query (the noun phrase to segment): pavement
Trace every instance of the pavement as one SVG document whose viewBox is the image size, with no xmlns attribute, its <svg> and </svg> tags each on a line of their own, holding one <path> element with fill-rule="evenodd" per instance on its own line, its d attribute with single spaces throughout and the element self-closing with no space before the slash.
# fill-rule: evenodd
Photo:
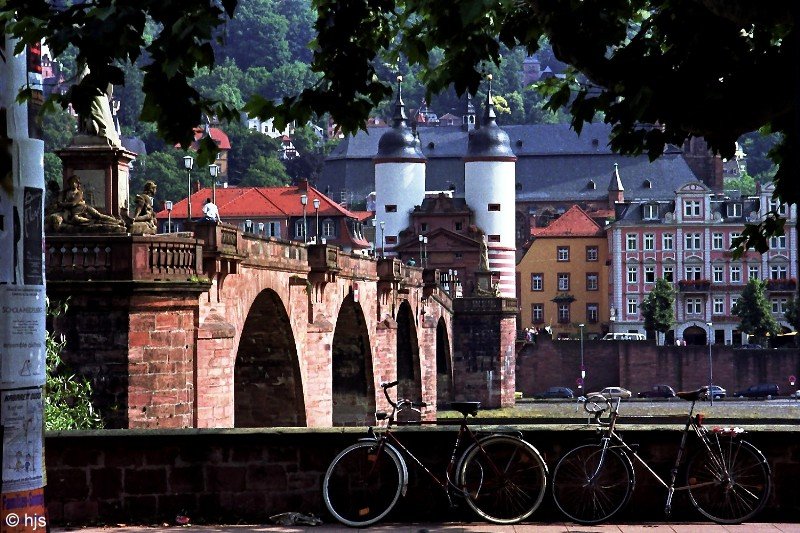
<svg viewBox="0 0 800 533">
<path fill-rule="evenodd" d="M 721 525 L 702 522 L 692 523 L 647 523 L 605 524 L 598 526 L 583 526 L 571 523 L 526 523 L 504 526 L 480 522 L 471 523 L 459 522 L 442 522 L 438 523 L 380 523 L 364 530 L 376 533 L 387 532 L 426 533 L 432 532 L 453 533 L 647 533 L 752 533 L 800 533 L 800 523 L 748 523 L 736 525 Z M 54 528 L 52 532 L 67 533 L 224 533 L 313 533 L 352 532 L 357 530 L 336 524 L 324 524 L 319 526 L 238 525 L 152 527 L 144 526 L 127 526 L 123 525 L 87 528 Z"/>
</svg>

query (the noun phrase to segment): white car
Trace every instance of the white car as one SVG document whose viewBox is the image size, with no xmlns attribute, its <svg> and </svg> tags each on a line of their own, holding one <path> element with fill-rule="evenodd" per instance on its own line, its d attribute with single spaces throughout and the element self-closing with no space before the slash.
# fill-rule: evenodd
<svg viewBox="0 0 800 533">
<path fill-rule="evenodd" d="M 797 390 L 797 391 L 790 395 L 790 397 L 797 399 L 800 399 L 800 390 Z"/>
<path fill-rule="evenodd" d="M 607 387 L 602 389 L 599 394 L 612 399 L 616 398 L 629 399 L 632 395 L 631 391 L 621 387 Z"/>
</svg>

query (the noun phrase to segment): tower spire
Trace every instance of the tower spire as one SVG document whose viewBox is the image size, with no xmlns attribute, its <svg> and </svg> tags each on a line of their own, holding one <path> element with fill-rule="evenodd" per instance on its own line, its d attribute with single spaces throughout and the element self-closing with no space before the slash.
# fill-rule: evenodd
<svg viewBox="0 0 800 533">
<path fill-rule="evenodd" d="M 402 98 L 402 83 L 403 79 L 401 75 L 397 75 L 397 94 L 395 102 L 395 109 L 393 117 L 393 127 L 397 128 L 406 126 L 407 116 L 405 112 L 405 107 Z"/>
</svg>

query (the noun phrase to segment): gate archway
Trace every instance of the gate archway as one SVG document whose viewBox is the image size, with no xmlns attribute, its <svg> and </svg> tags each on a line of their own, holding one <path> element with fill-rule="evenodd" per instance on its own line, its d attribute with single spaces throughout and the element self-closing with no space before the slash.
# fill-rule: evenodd
<svg viewBox="0 0 800 533">
<path fill-rule="evenodd" d="M 234 427 L 243 427 L 306 426 L 306 419 L 302 380 L 294 337 L 287 312 L 280 298 L 275 291 L 268 289 L 261 292 L 253 301 L 244 324 L 234 367 Z"/>
<path fill-rule="evenodd" d="M 708 342 L 706 329 L 702 328 L 698 326 L 690 326 L 685 329 L 683 333 L 683 337 L 687 345 L 706 345 Z"/>
<path fill-rule="evenodd" d="M 332 351 L 332 426 L 361 425 L 375 424 L 375 395 L 372 365 L 372 356 L 368 332 L 363 311 L 351 293 L 344 300 L 339 312 L 334 333 Z"/>
<path fill-rule="evenodd" d="M 416 327 L 414 320 L 414 314 L 410 305 L 407 301 L 403 301 L 399 307 L 397 317 L 397 362 L 398 398 L 403 398 L 421 402 L 422 395 L 421 384 L 421 371 L 419 355 L 419 348 Z"/>
</svg>

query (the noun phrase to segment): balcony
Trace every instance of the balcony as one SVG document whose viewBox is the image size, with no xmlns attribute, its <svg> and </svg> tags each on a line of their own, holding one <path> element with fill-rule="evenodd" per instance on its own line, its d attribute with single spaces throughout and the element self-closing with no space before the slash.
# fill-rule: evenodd
<svg viewBox="0 0 800 533">
<path fill-rule="evenodd" d="M 795 292 L 797 287 L 797 280 L 793 278 L 787 279 L 771 279 L 767 280 L 766 287 L 768 291 L 773 292 Z"/>
<path fill-rule="evenodd" d="M 686 293 L 708 292 L 711 286 L 711 281 L 703 279 L 697 279 L 693 280 L 680 280 L 678 283 L 678 288 L 679 292 Z"/>
</svg>

